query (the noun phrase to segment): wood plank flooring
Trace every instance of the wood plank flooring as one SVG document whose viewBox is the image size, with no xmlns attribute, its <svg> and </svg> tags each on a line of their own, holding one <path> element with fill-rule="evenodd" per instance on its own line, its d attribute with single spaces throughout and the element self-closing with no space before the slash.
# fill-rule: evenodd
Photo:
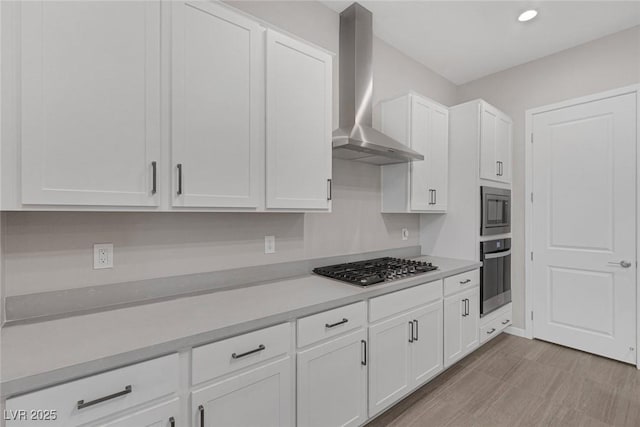
<svg viewBox="0 0 640 427">
<path fill-rule="evenodd" d="M 640 426 L 640 373 L 636 367 L 549 343 L 502 334 L 470 355 L 369 423 L 367 427 L 392 426 L 396 427 L 477 426 L 489 427 L 540 426 Z"/>
</svg>

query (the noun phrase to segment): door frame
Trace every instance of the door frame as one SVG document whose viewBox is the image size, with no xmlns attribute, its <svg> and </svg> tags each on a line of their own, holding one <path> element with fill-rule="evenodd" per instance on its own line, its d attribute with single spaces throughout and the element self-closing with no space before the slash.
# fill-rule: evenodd
<svg viewBox="0 0 640 427">
<path fill-rule="evenodd" d="M 525 228 L 525 323 L 524 336 L 533 340 L 533 299 L 534 295 L 533 276 L 533 262 L 530 255 L 533 251 L 533 231 L 534 221 L 531 195 L 533 190 L 533 134 L 533 119 L 534 115 L 558 109 L 631 93 L 635 93 L 637 105 L 636 156 L 636 171 L 640 171 L 640 84 L 634 84 L 628 86 L 570 99 L 555 103 L 529 109 L 525 111 L 525 218 L 524 222 Z M 636 172 L 636 266 L 640 257 L 638 253 L 640 237 L 640 173 Z M 638 284 L 640 274 L 636 274 L 636 348 L 640 342 L 640 294 Z M 636 350 L 636 366 L 640 370 L 640 351 Z"/>
</svg>

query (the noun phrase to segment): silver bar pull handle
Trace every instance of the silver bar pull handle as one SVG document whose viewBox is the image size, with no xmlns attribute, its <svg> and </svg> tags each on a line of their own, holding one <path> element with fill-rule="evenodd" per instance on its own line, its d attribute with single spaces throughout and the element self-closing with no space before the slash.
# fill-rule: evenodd
<svg viewBox="0 0 640 427">
<path fill-rule="evenodd" d="M 433 203 L 435 206 L 437 203 L 437 189 L 435 189 L 433 190 L 434 194 L 434 198 Z"/>
<path fill-rule="evenodd" d="M 490 334 L 494 333 L 496 329 L 494 328 L 491 329 L 486 332 L 486 333 L 490 335 Z"/>
<path fill-rule="evenodd" d="M 502 322 L 500 322 L 504 325 L 508 324 L 510 321 L 510 319 L 507 319 Z"/>
<path fill-rule="evenodd" d="M 83 400 L 79 400 L 77 403 L 77 409 L 79 410 L 110 400 L 126 395 L 132 392 L 132 385 L 127 385 L 124 390 L 115 393 L 93 400 L 86 402 Z"/>
<path fill-rule="evenodd" d="M 152 188 L 151 193 L 152 195 L 156 194 L 157 190 L 157 164 L 156 160 L 151 162 L 152 170 Z"/>
<path fill-rule="evenodd" d="M 262 344 L 261 343 L 258 347 L 252 350 L 245 352 L 246 353 L 236 354 L 235 352 L 231 355 L 233 359 L 237 359 L 248 356 L 249 355 L 265 350 L 267 348 Z"/>
<path fill-rule="evenodd" d="M 361 365 L 366 366 L 367 364 L 367 344 L 366 340 L 361 340 L 361 343 L 363 347 L 363 360 L 361 361 Z"/>
<path fill-rule="evenodd" d="M 341 321 L 331 324 L 325 324 L 326 329 L 327 328 L 331 328 L 344 324 L 348 322 L 348 320 L 347 318 L 343 318 Z"/>
<path fill-rule="evenodd" d="M 413 322 L 415 326 L 415 332 L 414 341 L 418 341 L 419 339 L 419 324 L 418 320 L 413 320 Z"/>
<path fill-rule="evenodd" d="M 493 259 L 507 256 L 511 255 L 511 250 L 507 250 L 507 251 L 498 252 L 494 253 L 485 254 L 484 257 L 485 260 L 489 259 Z"/>
<path fill-rule="evenodd" d="M 177 176 L 178 182 L 177 195 L 182 195 L 182 164 L 177 164 L 177 168 L 178 178 Z"/>
<path fill-rule="evenodd" d="M 471 282 L 471 279 L 468 279 L 458 282 L 462 285 L 466 284 Z"/>
<path fill-rule="evenodd" d="M 327 200 L 330 201 L 332 200 L 332 179 L 327 179 Z"/>
<path fill-rule="evenodd" d="M 205 425 L 205 410 L 203 405 L 199 405 L 198 408 L 198 409 L 200 416 L 200 427 L 204 427 Z"/>
<path fill-rule="evenodd" d="M 174 417 L 170 417 L 169 419 L 170 427 L 175 427 L 176 423 L 175 425 L 175 419 Z"/>
<path fill-rule="evenodd" d="M 409 339 L 408 341 L 409 343 L 413 343 L 414 341 L 414 325 L 412 321 L 410 321 L 408 322 L 410 331 L 409 335 Z"/>
</svg>

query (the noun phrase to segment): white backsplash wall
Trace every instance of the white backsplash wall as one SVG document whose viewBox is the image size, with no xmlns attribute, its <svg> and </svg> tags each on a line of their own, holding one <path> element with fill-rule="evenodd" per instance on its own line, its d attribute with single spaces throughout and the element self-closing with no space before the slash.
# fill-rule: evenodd
<svg viewBox="0 0 640 427">
<path fill-rule="evenodd" d="M 624 86 L 640 82 L 640 25 L 632 28 L 507 70 L 477 80 L 458 87 L 458 103 L 478 98 L 482 98 L 511 116 L 514 122 L 513 154 L 512 217 L 512 267 L 513 323 L 515 327 L 523 328 L 525 315 L 524 280 L 525 244 L 524 239 L 525 171 L 525 111 L 528 109 Z M 431 226 L 437 227 L 437 218 L 433 217 Z"/>
<path fill-rule="evenodd" d="M 266 213 L 161 213 L 7 212 L 4 232 L 5 296 L 12 296 L 121 282 L 320 257 L 339 255 L 419 245 L 419 215 L 380 213 L 380 170 L 378 166 L 334 159 L 333 168 L 334 191 L 333 213 L 304 214 Z M 374 106 L 378 101 L 413 89 L 450 106 L 456 98 L 456 86 L 378 39 L 374 39 Z M 339 15 L 318 2 L 259 2 L 230 2 L 233 6 L 337 54 L 339 42 Z M 114 269 L 92 270 L 92 251 L 93 243 L 114 243 Z M 338 116 L 338 59 L 336 55 L 334 65 L 334 127 Z M 275 235 L 277 253 L 264 255 L 264 235 Z M 401 228 L 409 229 L 409 240 L 401 240 Z"/>
</svg>

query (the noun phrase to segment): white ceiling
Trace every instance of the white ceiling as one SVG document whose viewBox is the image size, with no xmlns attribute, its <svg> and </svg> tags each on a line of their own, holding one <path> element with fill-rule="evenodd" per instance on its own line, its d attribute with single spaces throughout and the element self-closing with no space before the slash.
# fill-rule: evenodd
<svg viewBox="0 0 640 427">
<path fill-rule="evenodd" d="M 364 0 L 359 2 L 374 13 L 374 33 L 388 43 L 456 84 L 461 84 L 604 36 L 640 24 L 640 1 L 406 1 L 398 0 L 376 1 Z M 533 7 L 539 11 L 538 17 L 527 23 L 518 23 L 517 18 L 522 11 Z M 322 1 L 326 5 L 339 13 L 353 1 Z"/>
</svg>

